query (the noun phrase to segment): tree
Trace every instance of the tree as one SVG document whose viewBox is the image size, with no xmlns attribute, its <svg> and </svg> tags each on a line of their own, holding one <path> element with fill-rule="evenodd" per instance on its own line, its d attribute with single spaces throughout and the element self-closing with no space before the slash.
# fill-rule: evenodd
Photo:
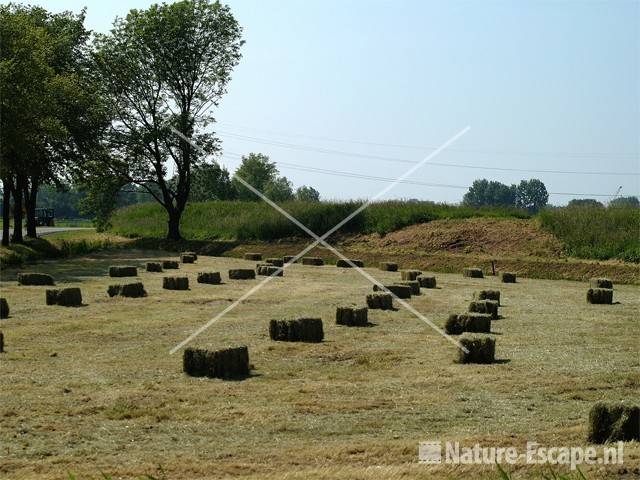
<svg viewBox="0 0 640 480">
<path fill-rule="evenodd" d="M 97 36 L 94 63 L 95 69 L 103 83 L 105 95 L 109 100 L 114 120 L 110 127 L 108 145 L 111 153 L 87 166 L 97 177 L 113 175 L 143 188 L 166 209 L 168 220 L 167 239 L 180 240 L 180 220 L 190 194 L 192 168 L 203 159 L 185 138 L 195 140 L 207 154 L 218 150 L 218 142 L 212 133 L 204 133 L 204 128 L 214 120 L 210 110 L 217 106 L 226 89 L 232 70 L 240 60 L 241 29 L 227 6 L 202 0 L 183 0 L 169 4 L 153 5 L 147 10 L 131 10 L 125 19 L 117 19 L 110 34 Z M 175 174 L 173 185 L 167 177 L 170 170 Z"/>
<path fill-rule="evenodd" d="M 295 196 L 296 200 L 306 202 L 320 202 L 320 194 L 317 190 L 312 187 L 306 186 L 303 185 L 296 190 Z"/>
<path fill-rule="evenodd" d="M 626 197 L 621 197 L 614 199 L 609 203 L 609 207 L 640 207 L 640 200 L 635 196 L 630 196 Z"/>
<path fill-rule="evenodd" d="M 489 206 L 493 205 L 506 206 L 511 206 L 515 204 L 516 190 L 515 185 L 509 186 L 496 181 L 489 181 L 485 179 L 479 179 L 474 181 L 468 191 L 463 198 L 463 204 L 471 206 Z"/>
<path fill-rule="evenodd" d="M 525 209 L 534 214 L 547 205 L 549 195 L 543 182 L 537 179 L 533 179 L 529 180 L 522 180 L 516 190 L 516 206 Z"/>
<path fill-rule="evenodd" d="M 568 207 L 603 207 L 602 203 L 594 199 L 572 199 L 572 200 L 568 202 Z"/>
<path fill-rule="evenodd" d="M 205 163 L 195 167 L 192 176 L 192 181 L 189 200 L 199 202 L 211 200 L 231 200 L 235 198 L 236 193 L 231 181 L 229 173 L 225 168 L 216 163 Z"/>
<path fill-rule="evenodd" d="M 277 177 L 277 178 L 268 182 L 263 193 L 271 200 L 277 202 L 289 201 L 294 198 L 294 194 L 291 182 L 285 177 Z"/>
<path fill-rule="evenodd" d="M 278 177 L 279 172 L 275 163 L 270 161 L 268 155 L 251 153 L 247 156 L 242 157 L 242 162 L 236 171 L 232 180 L 235 189 L 239 200 L 252 201 L 256 201 L 261 199 L 238 179 L 241 178 L 250 185 L 270 198 L 275 201 L 279 201 L 290 200 L 293 196 L 291 184 L 285 177 Z"/>
</svg>

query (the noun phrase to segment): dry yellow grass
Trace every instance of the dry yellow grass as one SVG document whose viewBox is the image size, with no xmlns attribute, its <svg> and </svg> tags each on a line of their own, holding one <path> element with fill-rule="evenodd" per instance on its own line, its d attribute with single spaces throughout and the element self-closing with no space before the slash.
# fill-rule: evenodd
<svg viewBox="0 0 640 480">
<path fill-rule="evenodd" d="M 441 326 L 449 314 L 465 310 L 474 290 L 493 287 L 502 291 L 502 320 L 494 321 L 499 364 L 481 366 L 452 364 L 455 347 L 406 311 L 369 311 L 369 328 L 351 328 L 334 325 L 335 306 L 354 302 L 363 304 L 372 287 L 355 270 L 294 265 L 199 337 L 193 346 L 248 345 L 254 376 L 239 382 L 186 377 L 181 370 L 181 354 L 169 355 L 169 350 L 260 280 L 228 281 L 227 269 L 253 266 L 255 261 L 199 256 L 197 264 L 180 266 L 179 273 L 190 275 L 190 291 L 162 291 L 161 273 L 139 272 L 149 296 L 141 299 L 107 298 L 107 285 L 135 279 L 108 279 L 108 265 L 137 264 L 171 255 L 144 251 L 112 251 L 28 268 L 52 274 L 61 285 L 81 287 L 86 306 L 78 308 L 46 307 L 43 287 L 16 286 L 14 269 L 2 271 L 2 295 L 10 301 L 11 318 L 0 321 L 7 352 L 0 355 L 0 478 L 65 478 L 69 470 L 82 478 L 96 478 L 101 471 L 120 479 L 149 474 L 169 478 L 408 478 L 497 478 L 492 466 L 429 466 L 417 464 L 417 442 L 428 440 L 459 441 L 462 445 L 509 446 L 523 448 L 528 439 L 546 445 L 585 446 L 587 412 L 595 400 L 637 399 L 640 382 L 638 367 L 640 289 L 636 286 L 616 286 L 614 305 L 587 305 L 585 299 L 586 283 L 520 279 L 518 284 L 500 284 L 498 278 L 468 279 L 459 274 L 437 274 L 439 289 L 427 290 L 409 302 Z M 269 318 L 320 316 L 325 320 L 325 341 L 319 345 L 271 342 L 268 336 Z M 628 443 L 624 466 L 630 474 L 640 467 L 640 444 Z M 619 467 L 583 467 L 589 478 L 619 478 Z M 197 284 L 196 271 L 223 271 L 223 285 Z M 542 471 L 541 467 L 513 466 L 514 478 L 532 478 Z M 399 278 L 399 273 L 369 270 L 386 284 Z"/>
</svg>

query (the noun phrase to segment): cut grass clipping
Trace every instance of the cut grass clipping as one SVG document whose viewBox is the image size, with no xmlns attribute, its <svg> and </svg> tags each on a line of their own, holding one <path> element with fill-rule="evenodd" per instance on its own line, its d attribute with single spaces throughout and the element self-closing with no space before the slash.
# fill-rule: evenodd
<svg viewBox="0 0 640 480">
<path fill-rule="evenodd" d="M 494 300 L 482 300 L 480 301 L 474 301 L 470 302 L 468 310 L 470 312 L 484 314 L 490 314 L 492 319 L 498 319 L 498 302 Z"/>
<path fill-rule="evenodd" d="M 592 408 L 589 414 L 588 425 L 588 433 L 587 440 L 592 443 L 601 444 L 610 442 L 640 440 L 640 407 L 636 405 L 627 405 L 620 403 L 597 402 Z"/>
<path fill-rule="evenodd" d="M 436 288 L 437 283 L 436 280 L 436 276 L 419 275 L 416 280 L 418 281 L 420 287 L 423 288 L 432 289 Z"/>
<path fill-rule="evenodd" d="M 475 363 L 480 364 L 487 364 L 495 362 L 495 339 L 485 335 L 479 334 L 465 333 L 459 340 L 460 344 L 468 350 L 468 353 L 459 348 L 456 348 L 456 355 L 455 362 L 463 364 Z"/>
<path fill-rule="evenodd" d="M 398 285 L 408 286 L 411 290 L 411 294 L 414 295 L 419 295 L 420 293 L 420 286 L 418 281 L 401 281 L 395 283 Z"/>
<path fill-rule="evenodd" d="M 475 278 L 483 278 L 483 273 L 481 269 L 479 268 L 464 268 L 463 271 L 463 275 L 464 277 Z"/>
<path fill-rule="evenodd" d="M 255 279 L 256 274 L 253 269 L 230 269 L 228 272 L 229 279 L 236 280 L 240 280 Z"/>
<path fill-rule="evenodd" d="M 394 262 L 381 262 L 379 265 L 379 269 L 385 271 L 390 271 L 394 272 L 398 271 L 398 264 Z"/>
<path fill-rule="evenodd" d="M 516 273 L 510 272 L 502 272 L 500 275 L 502 283 L 516 283 Z"/>
<path fill-rule="evenodd" d="M 163 289 L 172 290 L 189 290 L 189 282 L 188 277 L 163 277 Z"/>
<path fill-rule="evenodd" d="M 320 266 L 324 265 L 324 261 L 322 258 L 316 257 L 303 257 L 302 260 L 302 265 Z"/>
<path fill-rule="evenodd" d="M 53 277 L 47 274 L 37 273 L 18 273 L 17 278 L 18 284 L 23 285 L 35 285 L 37 286 L 48 285 L 50 286 L 55 284 Z"/>
<path fill-rule="evenodd" d="M 146 271 L 149 272 L 162 272 L 163 270 L 162 263 L 158 262 L 147 262 L 146 265 Z"/>
<path fill-rule="evenodd" d="M 368 326 L 368 307 L 350 307 L 336 307 L 336 324 L 347 326 Z"/>
<path fill-rule="evenodd" d="M 221 276 L 219 272 L 199 272 L 197 276 L 197 283 L 210 284 L 221 284 Z"/>
<path fill-rule="evenodd" d="M 322 320 L 318 318 L 302 318 L 290 320 L 270 320 L 269 329 L 270 338 L 275 341 L 305 342 L 314 343 L 318 343 L 322 341 L 324 336 Z"/>
<path fill-rule="evenodd" d="M 353 266 L 351 265 L 358 267 L 364 267 L 364 262 L 360 260 L 353 259 L 349 259 L 349 261 L 342 259 L 338 259 L 336 263 L 336 267 L 346 268 L 350 268 Z"/>
<path fill-rule="evenodd" d="M 165 260 L 163 261 L 162 262 L 162 268 L 165 269 L 177 269 L 179 268 L 179 264 L 178 261 L 170 260 Z"/>
<path fill-rule="evenodd" d="M 405 281 L 415 281 L 422 273 L 421 271 L 417 270 L 403 270 L 399 272 L 401 273 L 401 279 Z"/>
<path fill-rule="evenodd" d="M 272 275 L 282 277 L 284 272 L 282 268 L 274 265 L 268 264 L 262 264 L 257 266 L 256 271 L 258 275 L 266 276 L 270 276 Z"/>
<path fill-rule="evenodd" d="M 613 281 L 607 278 L 591 278 L 589 284 L 591 288 L 612 289 L 613 289 Z"/>
<path fill-rule="evenodd" d="M 613 289 L 594 288 L 590 288 L 587 292 L 587 302 L 591 304 L 613 304 Z"/>
<path fill-rule="evenodd" d="M 133 277 L 137 276 L 137 267 L 133 266 L 109 266 L 109 277 Z"/>
<path fill-rule="evenodd" d="M 0 298 L 0 319 L 5 319 L 9 317 L 10 310 L 9 305 L 6 299 L 7 298 Z"/>
<path fill-rule="evenodd" d="M 71 307 L 82 306 L 82 297 L 80 288 L 72 287 L 73 288 L 55 289 L 46 289 L 46 305 L 55 305 Z"/>
<path fill-rule="evenodd" d="M 480 333 L 490 333 L 491 325 L 491 316 L 489 315 L 474 313 L 464 313 L 459 315 L 454 314 L 450 315 L 445 324 L 444 329 L 447 334 L 454 335 L 459 335 L 465 332 Z"/>
<path fill-rule="evenodd" d="M 262 260 L 262 254 L 260 253 L 245 253 L 244 255 L 244 259 L 247 260 L 257 261 Z"/>
<path fill-rule="evenodd" d="M 500 305 L 500 300 L 501 296 L 500 291 L 496 290 L 481 290 L 473 293 L 473 299 L 478 301 L 485 300 L 493 300 L 498 302 L 498 305 Z"/>
<path fill-rule="evenodd" d="M 250 371 L 248 349 L 246 346 L 241 346 L 212 351 L 203 349 L 187 348 L 183 353 L 183 371 L 188 375 L 196 377 L 203 377 L 227 379 L 248 377 Z"/>
<path fill-rule="evenodd" d="M 284 265 L 284 259 L 280 258 L 267 258 L 265 261 L 265 263 L 269 264 L 274 266 L 281 267 Z"/>
<path fill-rule="evenodd" d="M 181 262 L 187 264 L 195 263 L 196 259 L 196 255 L 184 253 L 183 252 L 180 256 L 180 258 Z"/>
<path fill-rule="evenodd" d="M 107 292 L 109 297 L 120 296 L 124 297 L 135 298 L 146 297 L 147 293 L 142 282 L 137 282 L 133 283 L 120 285 L 109 285 Z"/>
<path fill-rule="evenodd" d="M 397 297 L 401 299 L 407 299 L 411 298 L 412 293 L 412 289 L 410 286 L 393 284 L 394 285 L 384 285 L 384 289 L 377 285 L 373 286 L 374 293 L 380 291 L 384 293 L 385 289 L 392 293 Z"/>
<path fill-rule="evenodd" d="M 366 301 L 368 308 L 372 309 L 393 310 L 393 299 L 392 294 L 380 292 L 376 292 L 378 293 L 367 294 Z"/>
</svg>

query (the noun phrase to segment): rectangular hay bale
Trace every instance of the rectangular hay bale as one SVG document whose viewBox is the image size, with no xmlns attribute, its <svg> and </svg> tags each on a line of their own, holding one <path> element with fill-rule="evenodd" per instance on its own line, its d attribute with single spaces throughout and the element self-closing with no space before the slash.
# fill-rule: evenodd
<svg viewBox="0 0 640 480">
<path fill-rule="evenodd" d="M 380 262 L 379 267 L 380 270 L 387 271 L 395 272 L 398 271 L 398 264 L 394 262 Z"/>
<path fill-rule="evenodd" d="M 146 271 L 149 272 L 162 272 L 163 270 L 162 263 L 160 262 L 146 262 Z"/>
<path fill-rule="evenodd" d="M 347 307 L 336 307 L 336 324 L 347 326 L 368 326 L 368 308 L 366 307 L 359 308 L 346 306 Z"/>
<path fill-rule="evenodd" d="M 322 320 L 318 318 L 301 318 L 290 320 L 271 320 L 269 326 L 270 338 L 275 341 L 283 341 L 317 343 L 322 341 L 324 336 Z"/>
<path fill-rule="evenodd" d="M 189 290 L 189 281 L 188 277 L 163 277 L 163 286 L 162 284 L 163 289 L 172 290 Z"/>
<path fill-rule="evenodd" d="M 219 272 L 199 272 L 197 276 L 197 283 L 210 284 L 221 284 L 221 276 Z"/>
<path fill-rule="evenodd" d="M 82 297 L 80 288 L 74 287 L 58 289 L 46 289 L 46 305 L 53 305 L 73 307 L 82 306 Z"/>
<path fill-rule="evenodd" d="M 45 285 L 50 286 L 55 284 L 53 277 L 51 275 L 40 273 L 35 273 L 30 272 L 26 273 L 17 273 L 17 280 L 19 285 L 43 286 Z"/>
<path fill-rule="evenodd" d="M 291 255 L 287 255 L 283 257 L 283 263 L 291 263 L 296 256 Z M 297 264 L 297 259 L 296 262 Z"/>
<path fill-rule="evenodd" d="M 236 280 L 240 280 L 255 279 L 256 273 L 253 269 L 230 269 L 228 272 L 229 279 Z"/>
<path fill-rule="evenodd" d="M 163 260 L 162 263 L 162 268 L 165 269 L 179 269 L 179 262 L 174 260 Z"/>
<path fill-rule="evenodd" d="M 5 319 L 9 317 L 10 310 L 9 305 L 6 299 L 7 298 L 0 298 L 0 319 Z"/>
<path fill-rule="evenodd" d="M 596 289 L 613 289 L 613 283 L 611 279 L 605 278 L 591 278 L 589 282 L 590 287 Z"/>
<path fill-rule="evenodd" d="M 183 253 L 180 256 L 180 260 L 182 263 L 189 264 L 195 263 L 196 259 L 196 256 L 191 254 Z"/>
<path fill-rule="evenodd" d="M 464 277 L 475 278 L 484 278 L 482 269 L 478 268 L 472 268 L 468 267 L 463 269 L 463 275 Z"/>
<path fill-rule="evenodd" d="M 243 378 L 249 375 L 250 371 L 248 349 L 246 346 L 232 347 L 215 351 L 193 348 L 188 348 L 183 351 L 183 370 L 188 376 L 228 379 L 235 378 Z"/>
<path fill-rule="evenodd" d="M 324 261 L 322 258 L 316 257 L 303 257 L 302 260 L 302 265 L 320 266 L 324 265 Z"/>
<path fill-rule="evenodd" d="M 401 285 L 394 284 L 390 285 L 384 285 L 382 289 L 379 285 L 374 285 L 373 288 L 374 292 L 379 292 L 377 291 L 385 292 L 385 288 L 387 290 L 397 297 L 401 299 L 407 299 L 411 298 L 412 292 L 412 288 L 407 285 Z"/>
<path fill-rule="evenodd" d="M 587 302 L 591 304 L 613 304 L 613 289 L 594 288 L 590 288 L 587 292 Z"/>
<path fill-rule="evenodd" d="M 500 276 L 501 278 L 502 283 L 516 283 L 516 273 L 510 272 L 501 272 Z"/>
<path fill-rule="evenodd" d="M 345 268 L 350 268 L 353 266 L 360 267 L 364 267 L 364 265 L 363 261 L 354 259 L 349 259 L 349 261 L 348 261 L 344 259 L 338 259 L 336 262 L 336 267 Z"/>
<path fill-rule="evenodd" d="M 486 335 L 466 333 L 458 340 L 462 346 L 467 349 L 467 352 L 457 347 L 456 352 L 455 362 L 463 364 L 475 363 L 480 364 L 489 364 L 495 362 L 495 339 Z"/>
<path fill-rule="evenodd" d="M 481 300 L 490 300 L 497 301 L 500 306 L 501 295 L 500 291 L 496 290 L 481 290 L 473 293 L 473 300 L 483 301 Z"/>
<path fill-rule="evenodd" d="M 107 292 L 110 297 L 119 296 L 131 298 L 137 298 L 146 297 L 147 293 L 142 282 L 136 282 L 134 283 L 113 285 L 109 286 Z"/>
<path fill-rule="evenodd" d="M 453 314 L 449 316 L 445 324 L 444 329 L 445 332 L 450 335 L 459 335 L 465 332 L 480 333 L 490 333 L 491 325 L 491 315 L 472 313 L 464 313 L 459 315 Z"/>
<path fill-rule="evenodd" d="M 277 276 L 282 277 L 284 272 L 283 268 L 273 265 L 268 264 L 266 265 L 259 265 L 256 270 L 257 274 L 263 276 Z"/>
<path fill-rule="evenodd" d="M 367 307 L 371 309 L 392 310 L 393 308 L 393 298 L 391 294 L 382 292 L 375 292 L 377 293 L 367 294 L 366 299 Z"/>
<path fill-rule="evenodd" d="M 410 287 L 412 295 L 419 295 L 420 293 L 420 285 L 419 283 L 416 279 L 415 281 L 406 281 L 394 282 L 398 285 L 402 285 Z"/>
<path fill-rule="evenodd" d="M 265 261 L 266 263 L 277 267 L 281 267 L 284 265 L 284 261 L 283 258 L 267 258 Z"/>
<path fill-rule="evenodd" d="M 262 260 L 262 253 L 248 252 L 244 254 L 244 259 L 247 260 L 251 260 L 255 261 Z"/>
<path fill-rule="evenodd" d="M 436 288 L 437 283 L 436 280 L 436 276 L 419 275 L 416 280 L 418 281 L 420 287 L 423 288 L 432 289 Z"/>
<path fill-rule="evenodd" d="M 137 266 L 109 266 L 109 277 L 133 277 L 137 276 Z"/>
<path fill-rule="evenodd" d="M 479 300 L 470 302 L 468 310 L 470 312 L 476 313 L 487 314 L 491 315 L 491 319 L 498 319 L 498 302 L 494 300 Z"/>
<path fill-rule="evenodd" d="M 422 271 L 418 270 L 400 270 L 401 278 L 404 281 L 415 281 L 422 273 Z"/>
<path fill-rule="evenodd" d="M 640 441 L 640 407 L 637 405 L 630 405 L 621 403 L 597 402 L 590 410 L 588 421 L 588 429 L 587 440 L 592 443 L 599 444 L 622 441 Z"/>
</svg>

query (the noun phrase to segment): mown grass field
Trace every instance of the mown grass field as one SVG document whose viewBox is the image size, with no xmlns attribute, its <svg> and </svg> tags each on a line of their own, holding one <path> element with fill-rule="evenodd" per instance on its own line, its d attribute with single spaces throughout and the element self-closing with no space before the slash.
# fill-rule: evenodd
<svg viewBox="0 0 640 480">
<path fill-rule="evenodd" d="M 81 286 L 86 307 L 72 308 L 45 306 L 44 287 L 17 286 L 14 269 L 2 270 L 2 294 L 11 304 L 11 318 L 0 321 L 7 352 L 0 355 L 0 478 L 66 478 L 69 471 L 79 478 L 97 478 L 101 472 L 120 479 L 148 474 L 160 478 L 354 478 L 499 478 L 494 466 L 430 466 L 417 464 L 418 442 L 427 440 L 458 441 L 463 445 L 516 446 L 523 450 L 528 440 L 548 446 L 585 446 L 587 412 L 596 400 L 637 400 L 640 381 L 638 352 L 640 292 L 638 286 L 616 285 L 614 305 L 588 305 L 585 301 L 586 283 L 522 279 L 516 284 L 499 284 L 496 278 L 468 279 L 459 274 L 437 274 L 439 289 L 425 290 L 409 303 L 440 326 L 449 314 L 463 311 L 477 288 L 500 288 L 503 298 L 502 316 L 493 326 L 500 363 L 481 366 L 453 364 L 455 347 L 403 309 L 392 312 L 370 311 L 370 328 L 351 328 L 334 325 L 335 306 L 362 301 L 372 287 L 354 270 L 294 265 L 197 338 L 195 345 L 213 348 L 241 343 L 249 347 L 253 376 L 240 382 L 187 377 L 181 372 L 181 356 L 168 354 L 170 349 L 259 281 L 228 281 L 226 272 L 229 267 L 251 267 L 255 263 L 238 259 L 200 256 L 197 265 L 181 265 L 180 273 L 190 276 L 191 291 L 162 291 L 160 274 L 139 272 L 149 295 L 140 299 L 109 299 L 106 286 L 127 280 L 106 277 L 109 264 L 142 264 L 146 259 L 171 258 L 169 253 L 155 251 L 117 250 L 47 263 L 29 269 L 53 274 L 60 286 Z M 320 344 L 272 343 L 267 332 L 268 319 L 302 315 L 323 317 L 326 340 Z M 640 443 L 626 444 L 624 466 L 581 467 L 589 479 L 634 477 L 640 470 Z M 195 282 L 196 271 L 223 271 L 224 285 L 200 285 Z M 533 466 L 505 467 L 515 478 L 537 478 L 549 469 Z M 380 280 L 396 280 L 400 274 L 367 269 Z"/>
</svg>

